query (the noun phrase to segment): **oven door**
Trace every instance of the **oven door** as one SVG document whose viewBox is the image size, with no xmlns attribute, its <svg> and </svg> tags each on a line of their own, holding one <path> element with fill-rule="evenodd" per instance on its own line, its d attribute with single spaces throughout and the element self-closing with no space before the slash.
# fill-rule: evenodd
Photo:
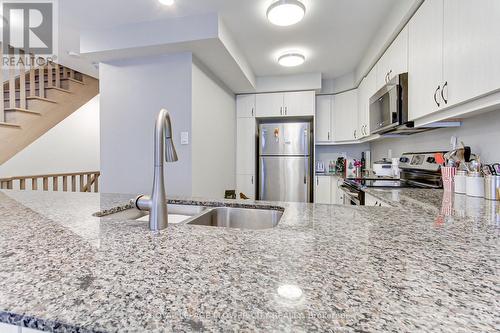
<svg viewBox="0 0 500 333">
<path fill-rule="evenodd" d="M 352 205 L 359 206 L 363 204 L 360 196 L 362 192 L 354 189 L 346 185 L 341 185 L 340 190 L 344 192 L 343 200 L 343 204 L 346 205 Z"/>
</svg>

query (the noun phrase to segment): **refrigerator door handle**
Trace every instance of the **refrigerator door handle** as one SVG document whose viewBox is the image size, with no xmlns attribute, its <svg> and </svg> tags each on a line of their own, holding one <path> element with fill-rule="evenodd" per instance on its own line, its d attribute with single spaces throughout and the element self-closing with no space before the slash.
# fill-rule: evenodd
<svg viewBox="0 0 500 333">
<path fill-rule="evenodd" d="M 307 165 L 308 161 L 307 156 L 307 151 L 306 147 L 307 143 L 307 129 L 305 129 L 304 132 L 303 142 L 304 152 L 304 167 L 305 165 L 304 172 L 304 184 L 307 184 L 307 175 L 308 169 Z"/>
</svg>

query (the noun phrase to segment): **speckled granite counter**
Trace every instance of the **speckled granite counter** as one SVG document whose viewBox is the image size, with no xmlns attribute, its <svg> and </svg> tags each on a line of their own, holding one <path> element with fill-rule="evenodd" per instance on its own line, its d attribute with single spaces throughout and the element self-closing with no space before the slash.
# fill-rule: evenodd
<svg viewBox="0 0 500 333">
<path fill-rule="evenodd" d="M 173 331 L 264 332 L 396 332 L 496 332 L 499 328 L 499 224 L 500 209 L 491 204 L 474 207 L 474 216 L 452 210 L 450 215 L 431 207 L 405 206 L 406 195 L 400 205 L 393 208 L 377 208 L 303 204 L 277 204 L 286 209 L 278 227 L 269 230 L 253 231 L 174 224 L 158 236 L 154 236 L 147 230 L 147 223 L 135 221 L 112 221 L 91 216 L 97 211 L 125 203 L 132 196 L 95 194 L 0 191 L 0 321 L 55 332 L 169 332 Z M 431 202 L 439 203 L 437 194 Z"/>
</svg>

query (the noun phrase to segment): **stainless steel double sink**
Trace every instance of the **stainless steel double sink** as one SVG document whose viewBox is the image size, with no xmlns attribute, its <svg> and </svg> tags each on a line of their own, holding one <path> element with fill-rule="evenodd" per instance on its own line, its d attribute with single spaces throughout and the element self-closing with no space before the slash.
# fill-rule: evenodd
<svg viewBox="0 0 500 333">
<path fill-rule="evenodd" d="M 181 224 L 196 225 L 214 227 L 222 227 L 244 229 L 256 230 L 273 228 L 277 226 L 283 214 L 281 210 L 231 207 L 210 207 L 191 205 L 186 205 L 168 204 L 169 224 Z M 135 220 L 148 221 L 148 212 L 142 211 L 135 209 L 128 209 L 123 211 L 103 216 L 103 218 L 113 220 Z"/>
</svg>

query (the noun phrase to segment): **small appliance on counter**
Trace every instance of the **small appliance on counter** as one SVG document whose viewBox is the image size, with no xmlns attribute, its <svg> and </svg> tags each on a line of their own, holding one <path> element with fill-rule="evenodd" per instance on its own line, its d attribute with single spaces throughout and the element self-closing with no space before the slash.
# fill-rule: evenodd
<svg viewBox="0 0 500 333">
<path fill-rule="evenodd" d="M 316 173 L 318 174 L 322 174 L 326 172 L 325 166 L 324 162 L 320 161 L 317 161 L 316 164 Z"/>
<path fill-rule="evenodd" d="M 351 205 L 364 205 L 365 201 L 363 188 L 387 188 L 391 189 L 404 188 L 412 188 L 439 189 L 443 187 L 441 172 L 441 166 L 435 159 L 435 152 L 426 152 L 422 153 L 404 153 L 399 160 L 399 167 L 401 171 L 401 179 L 395 179 L 370 178 L 356 179 L 358 178 L 345 179 L 341 189 L 344 193 L 344 204 Z M 389 170 L 392 170 L 392 162 L 389 162 Z"/>
<path fill-rule="evenodd" d="M 388 159 L 384 158 L 383 160 L 377 161 L 373 163 L 373 173 L 378 177 L 393 177 L 393 167 L 392 163 L 393 162 Z"/>
</svg>

